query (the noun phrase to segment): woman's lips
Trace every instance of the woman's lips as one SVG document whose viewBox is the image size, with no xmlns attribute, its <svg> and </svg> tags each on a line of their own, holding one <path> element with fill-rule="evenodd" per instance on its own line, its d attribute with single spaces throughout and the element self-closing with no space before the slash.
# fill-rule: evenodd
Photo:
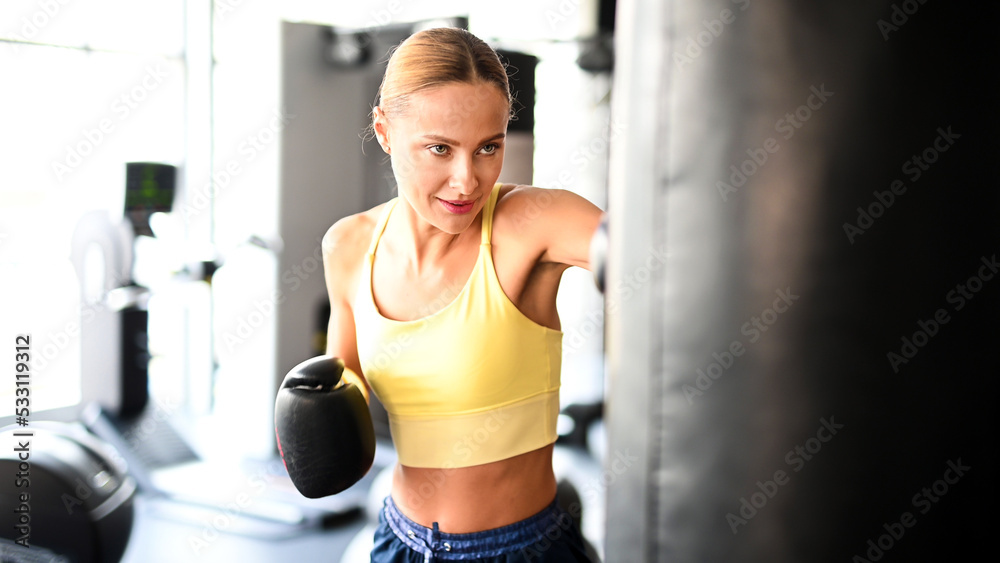
<svg viewBox="0 0 1000 563">
<path fill-rule="evenodd" d="M 439 200 L 445 209 L 451 213 L 459 215 L 468 213 L 472 210 L 474 201 L 470 200 L 469 201 L 457 200 L 444 200 L 439 198 Z"/>
</svg>

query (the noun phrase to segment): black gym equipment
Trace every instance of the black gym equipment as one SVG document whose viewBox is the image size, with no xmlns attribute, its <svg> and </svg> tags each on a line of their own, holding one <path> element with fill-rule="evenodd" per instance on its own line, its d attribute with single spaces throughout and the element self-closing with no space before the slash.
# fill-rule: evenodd
<svg viewBox="0 0 1000 563">
<path fill-rule="evenodd" d="M 670 0 L 656 3 L 619 2 L 612 114 L 627 133 L 611 145 L 609 193 L 610 239 L 606 295 L 609 375 L 606 415 L 610 452 L 628 452 L 641 459 L 609 484 L 606 553 L 616 561 L 725 562 L 969 561 L 992 548 L 996 519 L 996 449 L 990 428 L 995 427 L 998 270 L 997 115 L 993 79 L 997 71 L 996 5 L 918 1 Z"/>
<path fill-rule="evenodd" d="M 8 426 L 0 431 L 0 475 L 0 507 L 0 559 L 5 563 L 15 563 L 41 561 L 64 561 L 76 563 L 113 563 L 120 560 L 128 544 L 133 520 L 133 502 L 136 486 L 118 452 L 76 424 L 32 421 L 30 427 Z"/>
</svg>

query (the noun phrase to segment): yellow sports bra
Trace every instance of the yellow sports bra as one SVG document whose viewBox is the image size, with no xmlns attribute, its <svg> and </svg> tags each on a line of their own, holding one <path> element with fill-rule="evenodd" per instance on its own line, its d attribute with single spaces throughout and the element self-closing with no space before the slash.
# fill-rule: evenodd
<svg viewBox="0 0 1000 563">
<path fill-rule="evenodd" d="M 524 316 L 503 292 L 495 273 L 490 242 L 493 214 L 501 186 L 497 183 L 482 211 L 482 240 L 471 276 L 458 296 L 441 310 L 419 320 L 399 321 L 383 318 L 374 302 L 371 280 L 373 262 L 378 243 L 398 198 L 389 202 L 375 227 L 354 304 L 354 315 L 360 364 L 365 377 L 387 411 L 393 440 L 401 464 L 416 467 L 450 468 L 472 466 L 505 459 L 540 448 L 555 441 L 559 399 L 562 332 L 538 324 Z"/>
</svg>

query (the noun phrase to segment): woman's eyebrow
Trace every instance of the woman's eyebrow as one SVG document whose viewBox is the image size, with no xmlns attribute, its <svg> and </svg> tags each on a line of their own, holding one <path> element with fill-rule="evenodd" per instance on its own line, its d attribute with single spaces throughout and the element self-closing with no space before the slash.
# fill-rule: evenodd
<svg viewBox="0 0 1000 563">
<path fill-rule="evenodd" d="M 441 135 L 433 134 L 426 134 L 422 136 L 425 139 L 450 145 L 457 146 L 461 145 L 459 141 L 451 139 Z M 505 139 L 506 134 L 501 132 L 496 134 L 481 141 L 479 144 L 481 144 L 500 139 Z"/>
</svg>

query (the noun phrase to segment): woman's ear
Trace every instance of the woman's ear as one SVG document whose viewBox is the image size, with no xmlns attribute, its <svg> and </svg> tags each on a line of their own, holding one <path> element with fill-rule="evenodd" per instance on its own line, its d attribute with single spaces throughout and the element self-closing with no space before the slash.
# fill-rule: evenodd
<svg viewBox="0 0 1000 563">
<path fill-rule="evenodd" d="M 389 139 L 389 133 L 388 120 L 385 114 L 379 106 L 375 106 L 373 110 L 373 128 L 378 142 L 383 149 L 387 154 L 391 154 L 391 151 Z"/>
</svg>

